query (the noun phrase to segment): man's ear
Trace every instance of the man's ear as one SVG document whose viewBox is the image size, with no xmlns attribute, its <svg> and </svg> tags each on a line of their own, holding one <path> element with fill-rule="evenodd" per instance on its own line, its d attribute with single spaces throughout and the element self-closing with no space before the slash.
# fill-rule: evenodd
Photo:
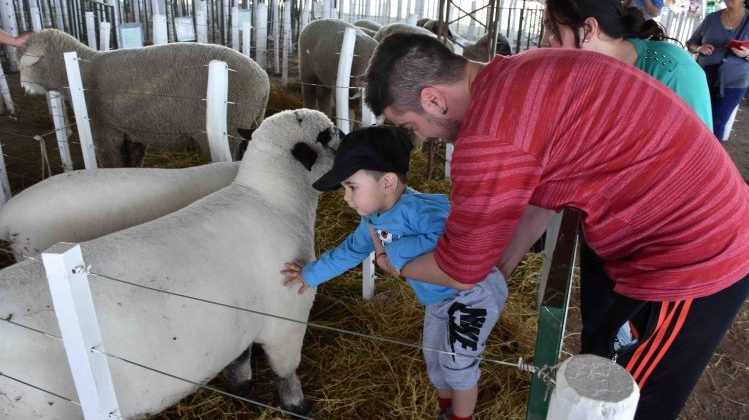
<svg viewBox="0 0 749 420">
<path fill-rule="evenodd" d="M 443 116 L 447 107 L 446 100 L 443 94 L 436 87 L 428 86 L 421 90 L 420 99 L 420 103 L 423 109 L 428 113 L 434 116 Z"/>
</svg>

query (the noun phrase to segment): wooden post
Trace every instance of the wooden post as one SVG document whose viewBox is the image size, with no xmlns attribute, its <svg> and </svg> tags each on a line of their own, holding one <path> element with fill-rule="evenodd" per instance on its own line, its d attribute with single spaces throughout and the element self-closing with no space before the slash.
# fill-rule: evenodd
<svg viewBox="0 0 749 420">
<path fill-rule="evenodd" d="M 46 272 L 55 312 L 74 381 L 84 416 L 87 420 L 111 418 L 111 415 L 119 417 L 120 413 L 106 355 L 101 353 L 105 352 L 88 280 L 88 275 L 79 244 L 58 243 L 41 254 Z"/>
<path fill-rule="evenodd" d="M 225 62 L 217 60 L 212 60 L 209 64 L 206 105 L 206 132 L 213 162 L 231 162 L 232 160 L 228 142 L 227 123 L 228 79 L 228 66 Z"/>
<path fill-rule="evenodd" d="M 553 253 L 548 279 L 545 283 L 543 299 L 538 312 L 538 326 L 534 358 L 535 366 L 554 365 L 558 362 L 565 325 L 570 292 L 578 243 L 578 229 L 580 221 L 580 215 L 577 211 L 568 209 L 563 212 L 557 243 Z M 531 383 L 526 419 L 535 420 L 545 419 L 548 407 L 548 402 L 545 398 L 547 391 L 547 384 L 535 376 Z"/>
<path fill-rule="evenodd" d="M 4 108 L 10 115 L 15 115 L 15 110 L 8 84 L 2 67 L 2 63 L 0 63 L 0 93 L 2 96 L 2 104 L 4 104 Z"/>
<path fill-rule="evenodd" d="M 4 205 L 11 197 L 11 192 L 8 179 L 6 168 L 4 160 L 4 155 L 2 151 L 2 145 L 0 141 L 0 206 Z"/>
<path fill-rule="evenodd" d="M 284 88 L 288 85 L 289 57 L 292 51 L 291 34 L 292 30 L 291 23 L 291 16 L 292 0 L 285 0 L 283 8 L 283 51 L 281 71 L 281 83 Z"/>
<path fill-rule="evenodd" d="M 15 9 L 12 0 L 0 0 L 0 19 L 2 22 L 2 27 L 10 36 L 18 36 L 18 30 L 16 22 Z M 6 53 L 9 63 L 9 72 L 18 72 L 18 63 L 16 59 L 16 48 L 5 44 Z"/>
<path fill-rule="evenodd" d="M 574 356 L 564 361 L 557 371 L 554 390 L 551 396 L 548 413 L 546 420 L 564 420 L 568 419 L 585 420 L 626 420 L 634 418 L 640 393 L 639 388 L 629 373 L 622 367 L 616 363 L 603 357 L 587 354 Z"/>
<path fill-rule="evenodd" d="M 86 169 L 96 169 L 97 163 L 95 153 L 84 94 L 77 54 L 76 52 L 65 52 L 64 56 L 68 82 L 76 120 L 76 124 L 83 154 L 84 164 Z"/>
<path fill-rule="evenodd" d="M 64 172 L 68 172 L 73 170 L 72 160 L 69 148 L 68 135 L 64 115 L 65 111 L 60 93 L 56 91 L 51 90 L 46 93 L 50 112 L 55 130 L 56 137 Z"/>
<path fill-rule="evenodd" d="M 261 68 L 266 69 L 267 28 L 267 17 L 268 9 L 267 5 L 258 2 L 255 18 L 256 37 L 255 42 L 256 43 L 255 60 Z"/>
</svg>

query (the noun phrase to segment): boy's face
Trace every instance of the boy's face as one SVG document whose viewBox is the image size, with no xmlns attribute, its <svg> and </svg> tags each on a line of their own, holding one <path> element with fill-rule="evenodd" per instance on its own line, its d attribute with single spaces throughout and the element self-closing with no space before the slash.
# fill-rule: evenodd
<svg viewBox="0 0 749 420">
<path fill-rule="evenodd" d="M 363 170 L 359 170 L 341 183 L 344 189 L 344 199 L 349 206 L 362 216 L 371 214 L 379 211 L 386 206 L 386 194 L 381 183 Z"/>
</svg>

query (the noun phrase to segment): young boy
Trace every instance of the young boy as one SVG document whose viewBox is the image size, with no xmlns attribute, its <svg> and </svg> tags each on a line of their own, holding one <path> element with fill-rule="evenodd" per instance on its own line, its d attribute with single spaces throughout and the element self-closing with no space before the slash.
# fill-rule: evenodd
<svg viewBox="0 0 749 420">
<path fill-rule="evenodd" d="M 398 270 L 410 260 L 433 250 L 444 229 L 444 223 L 450 209 L 447 197 L 441 194 L 423 194 L 405 186 L 412 144 L 405 134 L 397 129 L 381 126 L 374 126 L 350 132 L 343 140 L 336 154 L 333 168 L 312 185 L 321 192 L 344 186 L 346 203 L 362 216 L 359 226 L 343 243 L 323 254 L 318 260 L 302 266 L 298 262 L 286 263 L 281 273 L 286 276 L 284 285 L 300 284 L 299 293 L 333 278 L 361 263 L 373 251 L 377 250 L 376 259 L 386 258 L 394 269 Z M 507 286 L 500 272 L 495 268 L 483 281 L 464 291 L 407 279 L 419 302 L 426 307 L 423 334 L 423 351 L 430 381 L 437 389 L 441 419 L 471 419 L 478 394 L 479 361 L 490 333 L 497 321 L 507 295 Z M 377 234 L 374 242 L 370 231 Z"/>
</svg>

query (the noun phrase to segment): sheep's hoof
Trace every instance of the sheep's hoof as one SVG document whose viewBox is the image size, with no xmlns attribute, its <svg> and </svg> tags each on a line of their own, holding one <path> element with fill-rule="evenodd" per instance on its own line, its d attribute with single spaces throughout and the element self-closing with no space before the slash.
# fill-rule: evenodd
<svg viewBox="0 0 749 420">
<path fill-rule="evenodd" d="M 243 382 L 232 383 L 229 381 L 227 392 L 236 395 L 245 397 L 251 395 L 254 387 L 250 380 L 242 381 Z"/>
<path fill-rule="evenodd" d="M 311 412 L 311 404 L 307 400 L 303 400 L 301 404 L 297 405 L 290 405 L 282 404 L 282 409 L 289 412 L 303 416 L 308 417 Z"/>
</svg>

